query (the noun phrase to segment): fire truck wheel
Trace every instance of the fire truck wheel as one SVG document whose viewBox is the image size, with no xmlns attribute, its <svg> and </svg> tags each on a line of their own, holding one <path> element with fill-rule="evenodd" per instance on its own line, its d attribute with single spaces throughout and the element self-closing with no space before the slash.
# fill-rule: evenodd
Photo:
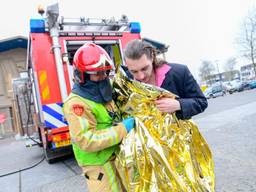
<svg viewBox="0 0 256 192">
<path fill-rule="evenodd" d="M 56 162 L 56 158 L 51 157 L 51 152 L 44 148 L 44 153 L 46 160 L 49 164 L 52 164 Z"/>
</svg>

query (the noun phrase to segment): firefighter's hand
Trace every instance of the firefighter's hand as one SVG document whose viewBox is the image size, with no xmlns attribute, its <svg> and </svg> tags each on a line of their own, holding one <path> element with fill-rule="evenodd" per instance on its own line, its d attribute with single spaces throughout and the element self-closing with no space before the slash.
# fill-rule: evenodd
<svg viewBox="0 0 256 192">
<path fill-rule="evenodd" d="M 162 112 L 173 113 L 173 112 L 181 110 L 180 102 L 178 100 L 170 98 L 162 98 L 157 100 L 156 99 L 155 103 L 158 110 Z"/>
<path fill-rule="evenodd" d="M 124 125 L 127 131 L 128 134 L 132 129 L 133 129 L 135 125 L 135 121 L 133 117 L 129 117 L 129 118 L 123 120 L 122 122 Z"/>
</svg>

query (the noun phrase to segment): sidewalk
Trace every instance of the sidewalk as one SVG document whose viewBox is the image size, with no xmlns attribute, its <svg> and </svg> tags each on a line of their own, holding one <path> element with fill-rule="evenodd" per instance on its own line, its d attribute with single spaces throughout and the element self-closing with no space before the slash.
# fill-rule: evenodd
<svg viewBox="0 0 256 192">
<path fill-rule="evenodd" d="M 53 164 L 48 164 L 43 158 L 43 149 L 37 146 L 26 148 L 26 140 L 22 139 L 17 141 L 13 136 L 12 138 L 8 138 L 0 139 L 0 187 L 1 185 L 0 191 L 7 192 L 72 192 L 87 192 L 87 190 L 84 177 L 81 175 L 81 171 L 73 157 Z M 41 161 L 43 161 L 34 167 L 18 173 L 19 170 L 30 167 L 36 164 Z M 6 176 L 2 176 L 11 172 L 17 172 L 17 173 Z"/>
</svg>

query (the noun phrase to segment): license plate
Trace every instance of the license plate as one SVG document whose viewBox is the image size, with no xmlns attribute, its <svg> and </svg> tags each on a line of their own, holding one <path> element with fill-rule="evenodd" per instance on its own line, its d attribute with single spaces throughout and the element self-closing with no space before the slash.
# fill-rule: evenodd
<svg viewBox="0 0 256 192">
<path fill-rule="evenodd" d="M 65 140 L 61 141 L 55 143 L 56 148 L 66 146 L 71 144 L 70 141 L 71 140 Z"/>
</svg>

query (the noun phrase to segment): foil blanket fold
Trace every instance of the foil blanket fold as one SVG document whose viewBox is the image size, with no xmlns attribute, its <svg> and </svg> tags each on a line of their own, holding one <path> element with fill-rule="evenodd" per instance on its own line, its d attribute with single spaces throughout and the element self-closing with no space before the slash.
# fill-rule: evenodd
<svg viewBox="0 0 256 192">
<path fill-rule="evenodd" d="M 116 93 L 117 102 L 116 103 L 120 111 L 122 117 L 133 116 L 136 122 L 136 127 L 123 140 L 120 146 L 120 150 L 115 161 L 119 174 L 124 185 L 128 192 L 164 192 L 168 191 L 179 192 L 195 191 L 196 192 L 214 192 L 214 166 L 211 152 L 207 143 L 200 133 L 196 124 L 191 120 L 178 120 L 174 114 L 162 113 L 155 107 L 154 102 L 157 98 L 166 97 L 175 98 L 175 95 L 163 89 L 150 85 L 131 80 L 119 73 L 114 79 L 113 87 Z"/>
</svg>

